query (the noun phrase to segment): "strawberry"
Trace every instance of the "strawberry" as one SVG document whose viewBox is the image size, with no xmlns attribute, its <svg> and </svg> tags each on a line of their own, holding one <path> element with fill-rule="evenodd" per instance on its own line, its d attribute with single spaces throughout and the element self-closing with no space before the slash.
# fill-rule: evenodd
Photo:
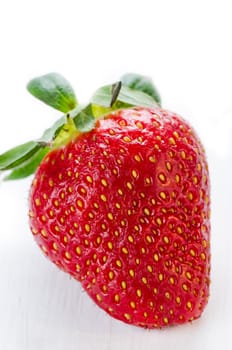
<svg viewBox="0 0 232 350">
<path fill-rule="evenodd" d="M 44 152 L 36 163 L 39 163 L 31 188 L 29 198 L 29 217 L 31 230 L 35 240 L 46 256 L 61 269 L 68 273 L 81 283 L 84 289 L 97 305 L 113 317 L 127 323 L 148 328 L 154 328 L 183 323 L 199 318 L 207 303 L 209 295 L 210 269 L 209 175 L 204 149 L 197 135 L 187 122 L 178 115 L 161 108 L 159 95 L 151 84 L 147 90 L 147 80 L 141 85 L 142 78 L 137 75 L 125 75 L 121 82 L 99 90 L 92 100 L 91 105 L 75 111 L 75 117 L 69 116 L 74 113 L 62 105 L 62 111 L 68 112 L 65 124 L 56 129 L 52 149 L 48 148 L 48 143 L 40 141 L 37 147 L 41 146 Z M 45 100 L 38 91 L 41 81 L 37 79 L 31 83 L 29 90 L 38 97 Z M 98 102 L 109 91 L 110 103 L 102 107 Z M 26 166 L 18 165 L 13 171 L 13 179 Z M 54 107 L 54 90 L 47 100 Z M 135 95 L 138 101 L 137 106 L 131 105 L 130 99 Z M 72 101 L 76 99 L 72 91 Z M 37 93 L 32 89 L 34 83 Z M 30 162 L 31 156 L 25 162 Z M 17 158 L 22 159 L 22 154 Z"/>
</svg>

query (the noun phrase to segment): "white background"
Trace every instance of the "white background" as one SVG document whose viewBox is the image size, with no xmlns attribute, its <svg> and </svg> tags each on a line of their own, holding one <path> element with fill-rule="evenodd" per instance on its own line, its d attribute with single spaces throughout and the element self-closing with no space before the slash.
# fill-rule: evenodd
<svg viewBox="0 0 232 350">
<path fill-rule="evenodd" d="M 75 281 L 71 279 L 45 259 L 35 244 L 28 228 L 27 207 L 28 191 L 31 179 L 8 183 L 2 181 L 0 190 L 0 350 L 63 350 L 86 349 L 103 350 L 146 349 L 211 350 L 220 348 L 224 350 L 232 349 L 232 256 L 231 252 L 232 238 L 230 205 L 232 196 L 232 45 L 232 0 L 206 1 L 202 0 L 118 1 L 61 1 L 55 0 L 25 1 L 9 0 L 0 2 L 0 88 L 1 104 L 0 153 L 13 146 L 39 136 L 45 128 L 51 125 L 59 113 L 37 101 L 26 92 L 25 85 L 32 77 L 54 71 L 60 72 L 70 80 L 80 100 L 84 103 L 97 87 L 116 80 L 126 72 L 136 72 L 151 76 L 158 87 L 163 99 L 163 106 L 177 112 L 189 120 L 198 132 L 206 148 L 210 168 L 212 192 L 212 273 L 211 296 L 207 307 L 201 319 L 191 324 L 167 329 L 149 331 L 124 324 L 111 318 L 93 304 Z"/>
</svg>

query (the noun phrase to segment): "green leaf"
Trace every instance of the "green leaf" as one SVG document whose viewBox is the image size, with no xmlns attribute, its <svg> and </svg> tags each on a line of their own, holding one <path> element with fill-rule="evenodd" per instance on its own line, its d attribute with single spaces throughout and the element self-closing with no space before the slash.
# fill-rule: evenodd
<svg viewBox="0 0 232 350">
<path fill-rule="evenodd" d="M 24 178 L 29 176 L 33 174 L 39 165 L 46 154 L 48 153 L 49 149 L 50 148 L 46 147 L 40 149 L 28 159 L 20 165 L 12 170 L 10 174 L 5 177 L 4 180 L 15 180 Z"/>
<path fill-rule="evenodd" d="M 0 155 L 0 170 L 6 170 L 11 169 L 19 165 L 32 156 L 41 146 L 38 142 L 34 141 L 30 141 L 28 142 L 23 144 L 15 147 Z"/>
<path fill-rule="evenodd" d="M 27 86 L 28 91 L 34 96 L 48 105 L 62 112 L 66 113 L 75 108 L 78 103 L 74 91 L 72 87 L 69 83 L 64 77 L 57 73 L 51 73 L 35 78 L 30 81 Z"/>
<path fill-rule="evenodd" d="M 133 73 L 129 73 L 124 75 L 123 75 L 121 79 L 123 85 L 128 87 L 134 90 L 141 91 L 152 97 L 160 106 L 161 104 L 161 98 L 159 93 L 152 81 L 149 77 L 147 77 L 137 74 Z"/>
<path fill-rule="evenodd" d="M 86 107 L 81 110 L 80 111 L 73 119 L 73 120 L 78 131 L 83 133 L 91 131 L 94 128 L 96 120 L 95 119 L 94 114 L 93 116 L 92 105 L 90 104 L 89 103 Z"/>
<path fill-rule="evenodd" d="M 39 140 L 39 142 L 43 143 L 48 143 L 55 139 L 55 138 L 64 125 L 66 121 L 66 116 L 64 115 L 55 122 L 50 128 L 46 129 L 42 136 Z"/>
<path fill-rule="evenodd" d="M 120 103 L 120 108 L 126 108 L 132 106 L 156 107 L 157 107 L 157 102 L 149 95 L 141 91 L 137 90 L 135 90 L 126 86 L 122 86 L 116 101 Z M 112 96 L 112 85 L 107 85 L 97 90 L 91 99 L 92 104 L 110 108 L 110 111 L 116 109 L 114 105 L 111 109 L 110 106 L 111 106 Z"/>
</svg>

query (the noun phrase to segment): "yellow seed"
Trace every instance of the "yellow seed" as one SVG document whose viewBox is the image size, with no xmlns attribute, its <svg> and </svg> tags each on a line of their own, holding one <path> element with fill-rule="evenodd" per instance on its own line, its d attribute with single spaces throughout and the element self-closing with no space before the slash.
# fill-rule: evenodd
<svg viewBox="0 0 232 350">
<path fill-rule="evenodd" d="M 155 287 L 153 290 L 154 294 L 157 294 L 158 293 L 158 289 Z"/>
<path fill-rule="evenodd" d="M 170 162 L 166 162 L 166 167 L 168 171 L 171 171 L 172 170 L 172 166 Z"/>
<path fill-rule="evenodd" d="M 188 291 L 188 286 L 184 283 L 183 282 L 182 287 L 184 291 Z"/>
<path fill-rule="evenodd" d="M 110 135 L 114 135 L 115 133 L 116 132 L 112 129 L 110 129 L 109 132 Z"/>
<path fill-rule="evenodd" d="M 125 220 L 121 220 L 121 222 L 120 222 L 122 227 L 126 226 L 126 221 Z"/>
<path fill-rule="evenodd" d="M 169 142 L 171 145 L 175 145 L 176 143 L 174 138 L 172 137 L 169 138 Z"/>
<path fill-rule="evenodd" d="M 190 249 L 190 255 L 194 257 L 196 256 L 196 254 L 194 250 L 192 249 Z"/>
<path fill-rule="evenodd" d="M 142 282 L 145 284 L 147 284 L 147 278 L 146 277 L 142 277 Z"/>
<path fill-rule="evenodd" d="M 166 192 L 161 191 L 159 195 L 160 195 L 161 198 L 165 200 L 167 197 L 165 193 Z"/>
<path fill-rule="evenodd" d="M 43 229 L 42 228 L 41 233 L 43 237 L 47 237 L 47 233 L 45 229 Z"/>
<path fill-rule="evenodd" d="M 59 207 L 59 201 L 58 200 L 54 200 L 54 205 L 55 207 Z"/>
<path fill-rule="evenodd" d="M 101 182 L 104 187 L 107 187 L 108 185 L 107 181 L 105 179 L 101 179 Z"/>
<path fill-rule="evenodd" d="M 136 170 L 132 170 L 132 176 L 135 178 L 137 178 L 138 174 Z"/>
<path fill-rule="evenodd" d="M 85 224 L 85 230 L 88 234 L 90 232 L 91 228 L 89 224 Z"/>
<path fill-rule="evenodd" d="M 32 232 L 35 236 L 38 232 L 35 228 L 32 228 Z"/>
<path fill-rule="evenodd" d="M 169 321 L 167 317 L 164 317 L 163 320 L 165 324 L 168 324 Z"/>
<path fill-rule="evenodd" d="M 110 240 L 107 244 L 108 247 L 111 251 L 113 249 L 113 245 L 111 241 Z"/>
<path fill-rule="evenodd" d="M 178 184 L 180 181 L 180 177 L 177 173 L 175 176 L 175 179 Z"/>
<path fill-rule="evenodd" d="M 125 313 L 124 316 L 128 321 L 131 320 L 131 315 L 127 313 Z"/>
<path fill-rule="evenodd" d="M 113 280 L 114 276 L 114 272 L 113 271 L 109 271 L 109 274 L 108 275 L 110 280 Z"/>
<path fill-rule="evenodd" d="M 184 233 L 183 232 L 182 228 L 179 226 L 177 228 L 177 232 L 180 234 Z"/>
<path fill-rule="evenodd" d="M 120 194 L 122 196 L 123 195 L 123 191 L 120 189 L 118 189 L 119 196 Z"/>
<path fill-rule="evenodd" d="M 97 293 L 96 298 L 100 303 L 102 301 L 102 297 L 98 294 Z"/>
<path fill-rule="evenodd" d="M 147 177 L 146 179 L 145 177 L 145 182 L 148 186 L 149 185 L 153 182 L 152 181 L 151 179 Z"/>
<path fill-rule="evenodd" d="M 148 208 L 144 208 L 144 210 L 143 210 L 145 215 L 148 216 L 150 216 L 150 210 Z"/>
<path fill-rule="evenodd" d="M 47 248 L 43 245 L 42 244 L 41 249 L 45 252 L 43 253 L 47 253 Z"/>
<path fill-rule="evenodd" d="M 129 275 L 132 277 L 136 276 L 135 275 L 135 273 L 133 269 L 130 269 L 129 271 Z"/>
<path fill-rule="evenodd" d="M 168 237 L 166 236 L 164 236 L 163 239 L 163 241 L 167 244 L 170 242 Z"/>
<path fill-rule="evenodd" d="M 163 277 L 164 277 L 162 273 L 161 272 L 158 276 L 159 280 L 162 281 L 163 281 Z"/>
<path fill-rule="evenodd" d="M 128 250 L 125 246 L 124 248 L 123 246 L 122 251 L 124 254 L 128 254 Z"/>
<path fill-rule="evenodd" d="M 189 300 L 186 305 L 188 309 L 191 309 L 192 308 L 192 304 Z"/>
<path fill-rule="evenodd" d="M 189 192 L 188 195 L 189 200 L 192 201 L 193 200 L 193 196 L 192 192 Z"/>
<path fill-rule="evenodd" d="M 143 246 L 141 249 L 141 253 L 144 254 L 146 253 L 146 250 Z"/>
<path fill-rule="evenodd" d="M 149 156 L 149 158 L 148 158 L 151 163 L 155 163 L 156 162 L 156 158 L 153 156 Z"/>
<path fill-rule="evenodd" d="M 66 259 L 71 260 L 71 256 L 69 252 L 66 251 L 65 254 Z"/>
<path fill-rule="evenodd" d="M 181 300 L 180 297 L 177 296 L 176 299 L 176 303 L 179 304 L 180 304 Z"/>
<path fill-rule="evenodd" d="M 122 266 L 122 262 L 120 260 L 116 260 L 116 265 L 121 268 Z"/>
<path fill-rule="evenodd" d="M 146 240 L 148 243 L 152 243 L 152 239 L 150 235 L 148 235 L 146 236 Z"/>
<path fill-rule="evenodd" d="M 49 179 L 49 186 L 52 187 L 54 186 L 54 181 L 51 179 Z"/>
<path fill-rule="evenodd" d="M 154 257 L 155 262 L 158 262 L 159 261 L 159 257 L 157 253 L 156 254 L 155 252 Z"/>
<path fill-rule="evenodd" d="M 134 241 L 133 236 L 129 235 L 128 237 L 128 241 L 131 243 L 135 242 Z"/>
<path fill-rule="evenodd" d="M 194 176 L 193 178 L 193 182 L 195 185 L 198 184 L 198 180 L 197 176 Z"/>
<path fill-rule="evenodd" d="M 120 203 L 115 203 L 116 208 L 118 209 L 122 208 L 121 207 Z"/>
<path fill-rule="evenodd" d="M 186 275 L 187 279 L 191 280 L 192 276 L 190 272 L 188 271 L 187 270 Z"/>
<path fill-rule="evenodd" d="M 106 230 L 106 226 L 103 222 L 101 225 L 102 230 Z"/>
<path fill-rule="evenodd" d="M 102 201 L 106 202 L 107 200 L 106 196 L 103 194 L 101 194 L 100 197 Z"/>
<path fill-rule="evenodd" d="M 173 135 L 177 140 L 179 137 L 179 135 L 177 131 L 175 131 L 174 130 Z"/>
<path fill-rule="evenodd" d="M 131 142 L 131 138 L 127 136 L 124 136 L 123 139 L 125 142 Z"/>
<path fill-rule="evenodd" d="M 167 182 L 166 181 L 166 178 L 164 174 L 162 173 L 161 172 L 158 176 L 159 180 L 163 183 Z"/>
<path fill-rule="evenodd" d="M 165 297 L 168 299 L 170 299 L 170 293 L 169 292 L 165 292 Z"/>
<path fill-rule="evenodd" d="M 130 182 L 126 182 L 128 183 L 126 184 L 128 189 L 131 190 L 132 190 L 133 187 L 131 183 Z"/>
<path fill-rule="evenodd" d="M 156 203 L 156 201 L 153 197 L 151 200 L 152 205 L 155 205 Z"/>
<path fill-rule="evenodd" d="M 205 249 L 207 246 L 207 241 L 205 240 L 203 240 L 202 244 Z"/>
<path fill-rule="evenodd" d="M 130 304 L 131 308 L 134 309 L 136 308 L 136 305 L 134 301 L 131 301 Z"/>
<path fill-rule="evenodd" d="M 137 162 L 140 162 L 141 161 L 141 157 L 139 155 L 135 155 L 134 158 Z"/>
<path fill-rule="evenodd" d="M 113 219 L 114 218 L 112 213 L 111 212 L 107 214 L 108 219 L 112 221 Z"/>
<path fill-rule="evenodd" d="M 125 281 L 122 281 L 121 284 L 122 288 L 125 289 L 126 289 L 127 286 Z"/>
<path fill-rule="evenodd" d="M 153 269 L 151 265 L 147 265 L 147 268 L 148 272 L 151 272 L 149 273 L 153 272 Z"/>
<path fill-rule="evenodd" d="M 79 208 L 83 208 L 83 204 L 82 200 L 78 199 L 77 201 L 77 205 Z"/>
<path fill-rule="evenodd" d="M 76 253 L 79 255 L 81 255 L 82 251 L 81 247 L 77 246 L 76 249 Z"/>
<path fill-rule="evenodd" d="M 202 252 L 200 255 L 202 260 L 206 260 L 206 256 L 205 253 Z"/>
<path fill-rule="evenodd" d="M 174 285 L 175 281 L 173 277 L 171 277 L 169 278 L 170 284 Z"/>
<path fill-rule="evenodd" d="M 186 158 L 186 153 L 183 151 L 182 150 L 180 154 L 183 160 L 184 159 Z"/>
<path fill-rule="evenodd" d="M 142 123 L 140 121 L 136 121 L 135 125 L 136 123 L 136 125 L 139 129 L 143 129 L 144 128 Z"/>
<path fill-rule="evenodd" d="M 56 242 L 54 242 L 53 245 L 53 249 L 57 251 L 58 251 L 58 246 Z"/>
<path fill-rule="evenodd" d="M 120 301 L 120 297 L 117 293 L 114 297 L 115 302 L 118 303 Z"/>
<path fill-rule="evenodd" d="M 96 239 L 97 244 L 100 244 L 101 242 L 101 237 L 99 235 Z"/>
<path fill-rule="evenodd" d="M 156 222 L 160 227 L 162 225 L 162 221 L 161 218 L 157 217 L 159 218 L 156 218 Z"/>
<path fill-rule="evenodd" d="M 137 289 L 136 293 L 138 297 L 141 297 L 142 295 L 142 293 L 140 289 Z"/>
<path fill-rule="evenodd" d="M 40 206 L 41 204 L 41 202 L 39 198 L 36 198 L 35 201 L 36 206 Z"/>
<path fill-rule="evenodd" d="M 140 264 L 140 260 L 141 259 L 137 258 L 136 257 L 135 262 L 138 266 Z"/>
<path fill-rule="evenodd" d="M 91 212 L 89 212 L 88 215 L 90 219 L 93 219 L 94 218 L 94 214 Z"/>
</svg>

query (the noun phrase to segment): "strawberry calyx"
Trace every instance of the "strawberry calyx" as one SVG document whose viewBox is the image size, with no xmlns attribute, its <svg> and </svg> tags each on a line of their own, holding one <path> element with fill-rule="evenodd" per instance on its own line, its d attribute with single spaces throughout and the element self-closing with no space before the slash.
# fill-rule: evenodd
<svg viewBox="0 0 232 350">
<path fill-rule="evenodd" d="M 46 104 L 65 114 L 60 118 L 48 129 L 43 134 L 39 139 L 33 140 L 13 148 L 0 155 L 0 172 L 7 171 L 11 171 L 3 178 L 6 180 L 12 180 L 24 178 L 34 173 L 44 157 L 51 149 L 63 146 L 76 137 L 81 134 L 89 132 L 94 129 L 97 120 L 103 118 L 107 114 L 116 110 L 140 106 L 153 108 L 160 107 L 161 101 L 160 96 L 151 79 L 138 74 L 131 73 L 123 75 L 120 80 L 114 84 L 106 85 L 98 89 L 91 98 L 89 103 L 83 106 L 78 103 L 74 90 L 68 81 L 61 75 L 57 73 L 51 73 L 32 79 L 27 86 L 28 91 L 34 96 Z"/>
</svg>

